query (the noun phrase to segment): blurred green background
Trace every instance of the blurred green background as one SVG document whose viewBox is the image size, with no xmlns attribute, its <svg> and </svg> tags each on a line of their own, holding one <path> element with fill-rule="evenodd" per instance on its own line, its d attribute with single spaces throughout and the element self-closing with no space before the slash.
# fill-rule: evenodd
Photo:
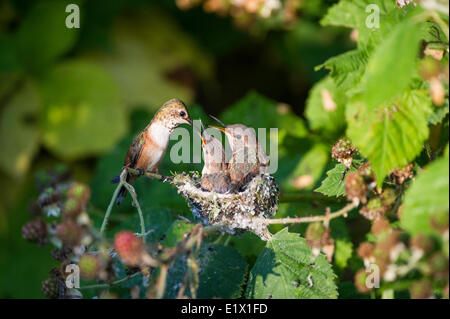
<svg viewBox="0 0 450 319">
<path fill-rule="evenodd" d="M 0 0 L 0 298 L 41 297 L 40 284 L 55 263 L 50 256 L 50 247 L 39 248 L 21 238 L 21 226 L 30 218 L 28 210 L 29 201 L 38 195 L 33 183 L 37 171 L 53 167 L 62 162 L 70 168 L 76 180 L 90 184 L 94 190 L 92 200 L 99 217 L 105 208 L 113 188 L 108 182 L 115 172 L 119 171 L 128 146 L 136 131 L 145 127 L 155 110 L 168 99 L 176 97 L 186 102 L 193 118 L 208 121 L 207 114 L 221 115 L 224 121 L 239 121 L 257 127 L 279 127 L 282 144 L 277 181 L 289 189 L 288 176 L 301 176 L 306 172 L 311 178 L 296 188 L 312 189 L 320 180 L 329 162 L 329 146 L 336 139 L 323 137 L 319 143 L 309 136 L 303 116 L 309 89 L 327 73 L 313 69 L 328 58 L 355 47 L 346 29 L 320 27 L 318 21 L 334 1 L 290 1 L 297 17 L 287 19 L 287 11 L 265 19 L 253 19 L 241 14 L 228 15 L 205 12 L 207 7 L 200 5 L 184 10 L 186 1 L 165 0 L 65 1 Z M 175 191 L 142 180 L 138 186 L 158 199 L 156 205 L 165 206 Z M 80 29 L 67 29 L 64 25 L 67 14 L 64 9 L 69 2 L 80 5 Z M 172 169 L 180 170 L 193 167 L 171 166 L 166 160 L 160 170 L 167 173 Z M 180 198 L 171 203 L 173 209 L 186 210 L 186 203 Z M 335 137 L 341 128 L 330 128 Z M 288 214 L 287 208 L 280 207 L 281 214 Z M 127 212 L 129 204 L 119 209 Z"/>
</svg>

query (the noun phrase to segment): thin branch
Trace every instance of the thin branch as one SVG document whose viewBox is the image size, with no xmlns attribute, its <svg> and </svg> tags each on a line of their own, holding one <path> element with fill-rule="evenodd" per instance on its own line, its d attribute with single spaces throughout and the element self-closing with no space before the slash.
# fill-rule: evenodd
<svg viewBox="0 0 450 319">
<path fill-rule="evenodd" d="M 79 288 L 77 288 L 81 290 L 86 289 L 97 289 L 108 288 L 122 283 L 132 279 L 136 277 L 142 273 L 139 271 L 137 272 L 110 283 L 99 284 L 83 286 Z"/>
<path fill-rule="evenodd" d="M 338 217 L 342 216 L 346 216 L 349 211 L 358 206 L 358 205 L 354 203 L 350 203 L 341 209 L 335 212 L 324 215 L 319 216 L 297 217 L 291 217 L 276 219 L 268 219 L 258 218 L 259 221 L 268 225 L 271 224 L 293 224 L 304 223 L 321 222 L 325 222 Z"/>
<path fill-rule="evenodd" d="M 122 178 L 115 190 L 112 197 L 107 209 L 106 213 L 103 220 L 100 231 L 100 234 L 103 234 L 106 228 L 112 209 L 116 201 L 118 194 L 120 190 L 123 185 L 123 183 Z"/>
</svg>

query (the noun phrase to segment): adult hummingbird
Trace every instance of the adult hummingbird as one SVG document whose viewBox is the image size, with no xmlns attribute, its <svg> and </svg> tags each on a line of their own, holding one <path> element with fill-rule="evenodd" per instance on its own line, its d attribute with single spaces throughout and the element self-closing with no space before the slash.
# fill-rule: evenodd
<svg viewBox="0 0 450 319">
<path fill-rule="evenodd" d="M 144 130 L 135 137 L 127 153 L 124 163 L 124 167 L 136 169 L 142 172 L 149 171 L 157 172 L 159 166 L 167 150 L 170 135 L 175 128 L 182 124 L 188 124 L 192 125 L 192 121 L 189 116 L 186 106 L 180 99 L 171 99 L 163 104 L 161 108 L 156 113 L 151 121 Z M 120 190 L 115 204 L 119 205 L 125 197 L 127 192 L 124 185 Z M 126 177 L 126 182 L 132 184 L 138 176 L 129 174 Z"/>
<path fill-rule="evenodd" d="M 225 150 L 221 142 L 207 132 L 202 122 L 203 133 L 199 132 L 202 140 L 202 146 L 204 161 L 204 165 L 202 171 L 201 184 L 202 188 L 219 193 L 226 193 L 232 191 L 231 181 L 228 170 L 228 166 L 225 159 Z"/>
<path fill-rule="evenodd" d="M 266 174 L 269 160 L 262 145 L 258 143 L 256 135 L 254 130 L 242 124 L 238 124 L 226 125 L 218 119 L 213 116 L 210 116 L 224 126 L 223 127 L 211 126 L 225 133 L 231 149 L 232 154 L 228 162 L 228 170 L 232 184 L 236 185 L 236 187 L 240 188 L 248 182 L 250 178 L 260 174 Z"/>
</svg>

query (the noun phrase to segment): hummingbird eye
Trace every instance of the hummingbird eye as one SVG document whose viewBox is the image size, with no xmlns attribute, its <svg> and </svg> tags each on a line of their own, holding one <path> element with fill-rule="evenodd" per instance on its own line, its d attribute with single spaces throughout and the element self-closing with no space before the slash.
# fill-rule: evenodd
<svg viewBox="0 0 450 319">
<path fill-rule="evenodd" d="M 182 118 L 183 117 L 187 114 L 183 111 L 180 111 L 179 114 Z"/>
</svg>

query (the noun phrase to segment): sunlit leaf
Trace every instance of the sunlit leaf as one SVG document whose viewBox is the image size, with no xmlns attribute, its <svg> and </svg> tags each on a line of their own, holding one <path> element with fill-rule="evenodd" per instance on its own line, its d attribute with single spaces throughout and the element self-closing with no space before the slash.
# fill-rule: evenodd
<svg viewBox="0 0 450 319">
<path fill-rule="evenodd" d="M 335 84 L 332 78 L 327 77 L 316 84 L 310 92 L 306 105 L 306 116 L 312 129 L 325 132 L 326 133 L 337 133 L 345 127 L 345 109 L 346 99 L 344 94 L 341 90 L 337 89 Z"/>
<path fill-rule="evenodd" d="M 433 218 L 435 223 L 439 223 L 441 219 L 445 219 L 448 226 L 449 204 L 449 158 L 447 153 L 445 156 L 436 160 L 424 168 L 418 175 L 406 193 L 404 202 L 404 206 L 401 215 L 401 224 L 406 230 L 412 234 L 424 233 L 428 234 L 432 232 L 431 222 Z"/>
<path fill-rule="evenodd" d="M 95 65 L 80 61 L 71 61 L 59 65 L 42 81 L 43 103 L 44 107 L 41 122 L 41 126 L 45 146 L 58 155 L 67 158 L 78 158 L 89 155 L 100 154 L 110 149 L 126 131 L 127 125 L 127 117 L 118 92 L 118 88 L 103 69 Z"/>
<path fill-rule="evenodd" d="M 72 48 L 76 40 L 79 29 L 75 28 L 67 29 L 65 21 L 69 13 L 66 13 L 66 6 L 70 3 L 76 3 L 79 1 L 57 0 L 37 1 L 27 14 L 20 25 L 16 35 L 16 45 L 17 51 L 22 62 L 33 70 L 43 70 L 51 62 Z"/>
<path fill-rule="evenodd" d="M 337 298 L 337 288 L 334 282 L 335 276 L 331 268 L 324 255 L 320 254 L 315 258 L 305 239 L 294 233 L 289 233 L 286 228 L 279 232 L 267 243 L 266 247 L 260 255 L 250 273 L 246 294 L 248 298 L 258 298 L 262 299 L 271 298 Z"/>
<path fill-rule="evenodd" d="M 18 89 L 9 99 L 2 110 L 0 120 L 0 166 L 4 172 L 12 176 L 17 177 L 21 176 L 26 173 L 37 150 L 39 145 L 39 131 L 36 124 L 37 116 L 41 102 L 39 94 L 33 82 L 24 80 L 15 84 Z"/>
<path fill-rule="evenodd" d="M 403 94 L 398 98 L 389 103 L 384 104 L 382 107 L 371 111 L 361 102 L 356 102 L 347 106 L 347 117 L 348 125 L 347 134 L 362 155 L 368 158 L 374 169 L 376 178 L 380 186 L 384 179 L 391 169 L 403 167 L 408 164 L 419 154 L 422 149 L 423 142 L 428 136 L 428 128 L 426 117 L 430 109 L 430 101 L 428 95 L 421 91 L 411 91 Z"/>
</svg>

